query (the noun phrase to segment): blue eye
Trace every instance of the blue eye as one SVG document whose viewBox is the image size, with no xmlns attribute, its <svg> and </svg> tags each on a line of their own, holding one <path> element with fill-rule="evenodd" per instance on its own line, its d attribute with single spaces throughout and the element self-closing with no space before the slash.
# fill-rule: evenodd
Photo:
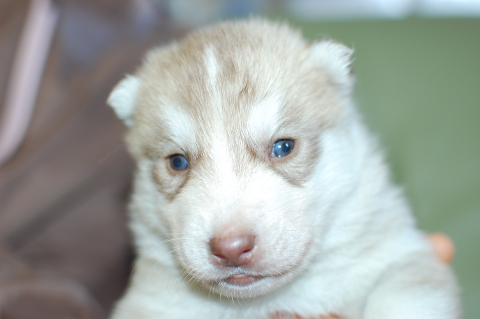
<svg viewBox="0 0 480 319">
<path fill-rule="evenodd" d="M 291 153 L 294 147 L 294 141 L 286 139 L 282 139 L 277 141 L 273 144 L 271 156 L 274 157 L 282 157 L 287 155 Z"/>
<path fill-rule="evenodd" d="M 170 161 L 170 166 L 173 170 L 178 171 L 186 170 L 187 169 L 189 165 L 188 160 L 182 155 L 177 155 L 172 155 L 170 158 L 169 163 Z"/>
</svg>

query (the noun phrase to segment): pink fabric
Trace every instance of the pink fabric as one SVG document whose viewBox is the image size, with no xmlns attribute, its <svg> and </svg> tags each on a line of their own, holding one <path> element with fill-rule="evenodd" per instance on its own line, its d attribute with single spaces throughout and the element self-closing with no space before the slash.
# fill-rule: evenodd
<svg viewBox="0 0 480 319">
<path fill-rule="evenodd" d="M 20 145 L 27 131 L 33 112 L 37 95 L 39 88 L 45 63 L 58 19 L 58 13 L 50 0 L 32 0 L 18 48 L 11 74 L 5 101 L 5 108 L 0 125 L 0 165 L 7 161 L 14 153 Z"/>
</svg>

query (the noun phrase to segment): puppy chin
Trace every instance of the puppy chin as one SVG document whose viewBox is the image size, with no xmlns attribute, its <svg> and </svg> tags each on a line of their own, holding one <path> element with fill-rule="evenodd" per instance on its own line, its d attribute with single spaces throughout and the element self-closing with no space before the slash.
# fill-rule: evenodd
<svg viewBox="0 0 480 319">
<path fill-rule="evenodd" d="M 248 283 L 240 284 L 237 282 L 233 282 L 227 279 L 218 281 L 217 283 L 210 282 L 204 284 L 212 291 L 216 293 L 221 296 L 238 299 L 248 299 L 264 295 L 268 293 L 273 291 L 284 284 L 284 279 L 280 279 L 275 277 L 257 277 L 253 279 L 247 279 Z"/>
<path fill-rule="evenodd" d="M 216 293 L 221 296 L 238 299 L 248 299 L 265 295 L 280 288 L 293 280 L 293 279 L 299 271 L 298 269 L 293 269 L 282 274 L 268 275 L 258 275 L 245 273 L 240 271 L 228 277 L 217 280 L 201 281 L 204 286 L 211 291 Z"/>
</svg>

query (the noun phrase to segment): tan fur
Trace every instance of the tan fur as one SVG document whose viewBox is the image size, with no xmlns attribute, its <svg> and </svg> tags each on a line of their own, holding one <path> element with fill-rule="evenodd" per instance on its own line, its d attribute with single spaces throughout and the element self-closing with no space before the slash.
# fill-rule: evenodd
<svg viewBox="0 0 480 319">
<path fill-rule="evenodd" d="M 322 67 L 316 64 L 309 50 L 311 43 L 306 42 L 299 33 L 284 25 L 273 26 L 265 21 L 259 20 L 246 23 L 225 23 L 219 27 L 192 34 L 182 41 L 181 45 L 176 44 L 150 52 L 146 59 L 145 66 L 136 74 L 143 84 L 140 92 L 134 122 L 143 124 L 134 127 L 127 138 L 128 144 L 133 154 L 137 156 L 165 157 L 176 147 L 170 144 L 169 133 L 163 130 L 162 121 L 161 105 L 178 108 L 187 111 L 197 122 L 200 133 L 196 138 L 203 147 L 195 146 L 185 151 L 194 165 L 208 165 L 208 155 L 201 152 L 203 148 L 208 148 L 209 142 L 210 126 L 214 126 L 214 122 L 222 122 L 227 129 L 227 134 L 244 138 L 242 130 L 253 105 L 258 101 L 270 95 L 281 95 L 283 122 L 278 126 L 296 136 L 305 136 L 305 149 L 309 146 L 314 148 L 307 153 L 297 154 L 302 165 L 313 161 L 319 151 L 315 149 L 316 136 L 309 136 L 318 129 L 330 124 L 341 115 L 342 109 L 334 88 L 329 84 L 329 78 L 318 69 Z M 218 59 L 220 73 L 217 81 L 221 86 L 213 88 L 208 85 L 203 55 L 208 50 L 214 50 Z M 292 161 L 285 166 L 273 165 L 274 170 L 298 185 L 305 180 L 308 169 L 296 169 L 296 163 Z M 239 170 L 246 169 L 240 159 L 249 161 L 259 157 L 258 149 L 269 150 L 273 141 L 265 140 L 262 145 L 256 145 L 247 159 L 243 153 L 233 157 L 239 159 L 235 166 Z M 228 40 L 217 34 L 232 33 Z M 245 140 L 245 145 L 248 149 L 252 141 Z M 156 145 L 147 144 L 153 141 L 161 143 Z M 159 149 L 170 150 L 159 154 Z"/>
</svg>

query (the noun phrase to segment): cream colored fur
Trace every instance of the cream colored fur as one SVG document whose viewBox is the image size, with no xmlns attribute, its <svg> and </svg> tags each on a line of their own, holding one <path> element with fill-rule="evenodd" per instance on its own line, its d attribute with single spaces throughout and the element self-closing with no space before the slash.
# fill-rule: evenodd
<svg viewBox="0 0 480 319">
<path fill-rule="evenodd" d="M 269 318 L 278 313 L 308 317 L 332 314 L 345 318 L 385 319 L 402 318 L 459 319 L 458 288 L 450 269 L 436 260 L 424 234 L 417 230 L 401 191 L 392 184 L 382 154 L 356 112 L 351 96 L 354 81 L 350 68 L 351 49 L 330 40 L 309 43 L 297 32 L 285 25 L 252 19 L 247 21 L 227 22 L 192 33 L 181 41 L 151 51 L 136 74 L 119 83 L 109 98 L 109 103 L 130 128 L 127 138 L 128 148 L 138 164 L 130 207 L 131 225 L 137 251 L 135 266 L 128 290 L 115 307 L 112 319 Z M 221 267 L 212 262 L 209 241 L 215 234 L 241 230 L 256 235 L 256 259 L 245 267 Z M 281 158 L 270 157 L 274 141 L 287 138 L 296 141 L 293 153 Z M 263 278 L 245 286 L 227 284 L 224 279 L 239 272 Z M 169 167 L 169 156 L 182 153 L 189 161 L 189 169 L 176 172 Z"/>
</svg>

